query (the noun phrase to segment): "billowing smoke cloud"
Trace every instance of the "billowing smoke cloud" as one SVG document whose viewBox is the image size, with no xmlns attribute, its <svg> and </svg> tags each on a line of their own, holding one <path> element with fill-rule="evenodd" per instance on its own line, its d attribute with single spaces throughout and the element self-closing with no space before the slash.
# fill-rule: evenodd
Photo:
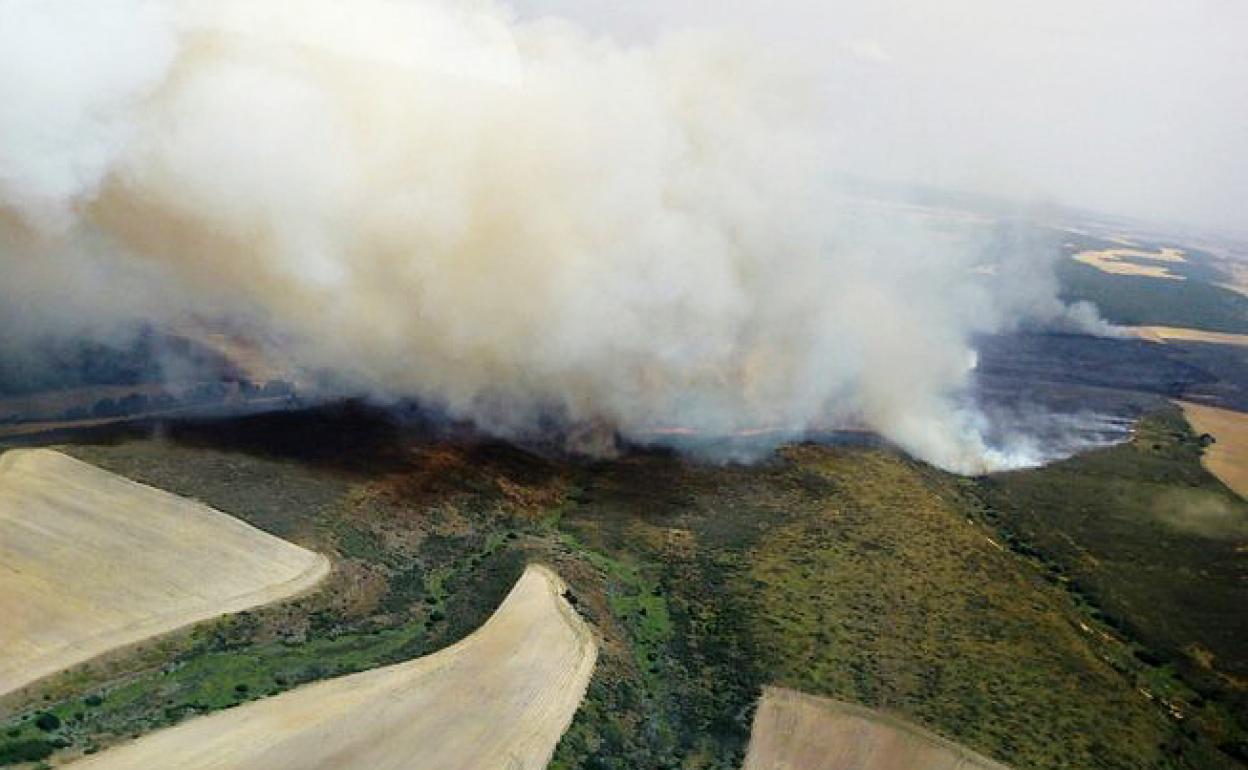
<svg viewBox="0 0 1248 770">
<path fill-rule="evenodd" d="M 537 424 L 604 425 L 641 440 L 673 425 L 717 435 L 763 427 L 794 435 L 814 426 L 863 424 L 934 464 L 968 473 L 1027 460 L 984 441 L 983 418 L 959 399 L 974 361 L 971 336 L 1027 323 L 1084 322 L 1059 303 L 1031 249 L 978 276 L 982 253 L 966 237 L 896 211 L 845 202 L 829 184 L 819 84 L 801 65 L 742 39 L 700 32 L 626 48 L 556 20 L 520 21 L 492 2 L 283 0 L 0 0 L 0 255 L 6 304 L 23 298 L 38 320 L 55 313 L 98 328 L 105 320 L 169 319 L 181 311 L 243 313 L 288 342 L 285 354 L 369 393 L 422 398 L 503 435 L 527 435 Z"/>
</svg>

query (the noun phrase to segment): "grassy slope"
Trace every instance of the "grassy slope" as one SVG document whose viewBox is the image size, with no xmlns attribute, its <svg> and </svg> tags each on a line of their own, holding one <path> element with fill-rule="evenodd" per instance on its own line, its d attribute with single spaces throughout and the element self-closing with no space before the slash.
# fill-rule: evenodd
<svg viewBox="0 0 1248 770">
<path fill-rule="evenodd" d="M 1176 671 L 1185 683 L 1170 698 L 1188 717 L 1188 724 L 1204 729 L 1245 757 L 1244 730 L 1227 724 L 1227 714 L 1237 714 L 1241 723 L 1248 722 L 1248 612 L 1248 590 L 1243 580 L 1248 559 L 1248 507 L 1200 465 L 1201 444 L 1175 408 L 1150 416 L 1139 423 L 1134 441 L 1041 469 L 1003 475 L 988 482 L 984 491 L 989 510 L 1012 534 L 1014 546 L 1046 561 L 1052 571 L 1095 608 L 1095 612 L 1142 643 L 1137 656 L 1160 672 Z"/>
<path fill-rule="evenodd" d="M 656 453 L 585 467 L 550 463 L 499 445 L 430 445 L 343 468 L 242 452 L 145 440 L 73 450 L 87 459 L 243 515 L 263 528 L 336 553 L 338 570 L 329 589 L 290 605 L 237 616 L 60 677 L 32 700 L 0 713 L 0 752 L 67 741 L 62 757 L 308 681 L 425 654 L 463 636 L 489 615 L 529 559 L 549 563 L 569 582 L 576 605 L 602 635 L 602 654 L 585 703 L 555 756 L 554 768 L 739 768 L 759 688 L 768 681 L 896 711 L 1020 768 L 1217 768 L 1229 762 L 1138 691 L 1142 677 L 1158 677 L 1036 562 L 989 543 L 995 527 L 980 516 L 976 487 L 876 449 L 793 447 L 773 462 L 748 468 L 701 466 Z M 34 725 L 40 710 L 54 713 L 63 725 L 44 731 Z M 327 436 L 350 435 L 342 425 L 326 424 Z"/>
<path fill-rule="evenodd" d="M 638 655 L 642 681 L 606 669 L 558 755 L 556 767 L 737 767 L 758 683 L 769 682 L 896 711 L 1020 768 L 1229 767 L 1230 759 L 1184 735 L 1177 723 L 1137 689 L 1140 675 L 1125 643 L 1102 637 L 1088 611 L 1024 559 L 988 541 L 996 531 L 967 517 L 974 505 L 961 484 L 887 452 L 799 447 L 788 450 L 783 462 L 751 470 L 694 468 L 665 459 L 633 457 L 584 482 L 579 505 L 564 514 L 562 525 L 583 542 L 619 563 L 633 564 L 643 579 L 609 581 L 608 590 L 624 597 L 643 594 L 654 585 L 671 621 L 667 636 L 654 643 L 653 612 L 622 616 L 627 630 L 646 652 Z M 644 672 L 656 673 L 651 687 Z"/>
</svg>

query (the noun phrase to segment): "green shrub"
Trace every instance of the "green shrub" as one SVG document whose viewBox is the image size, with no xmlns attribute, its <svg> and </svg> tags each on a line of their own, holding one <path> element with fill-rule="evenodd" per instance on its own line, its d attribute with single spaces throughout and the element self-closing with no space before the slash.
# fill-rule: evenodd
<svg viewBox="0 0 1248 770">
<path fill-rule="evenodd" d="M 22 762 L 33 762 L 43 760 L 52 754 L 55 747 L 50 741 L 38 738 L 8 742 L 0 744 L 0 765 L 14 764 Z"/>
</svg>

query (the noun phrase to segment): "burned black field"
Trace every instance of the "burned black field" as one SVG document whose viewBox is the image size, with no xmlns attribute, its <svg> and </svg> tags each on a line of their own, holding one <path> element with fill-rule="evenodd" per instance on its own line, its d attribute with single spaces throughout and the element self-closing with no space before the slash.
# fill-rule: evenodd
<svg viewBox="0 0 1248 770">
<path fill-rule="evenodd" d="M 485 620 L 529 560 L 550 564 L 568 581 L 575 605 L 603 640 L 603 652 L 586 700 L 556 752 L 553 768 L 739 768 L 760 687 L 772 683 L 893 710 L 1019 768 L 1231 768 L 1244 754 L 1241 611 L 1245 597 L 1231 540 L 1153 529 L 1130 543 L 1131 559 L 1121 568 L 1100 551 L 1119 542 L 1115 533 L 1060 517 L 1094 504 L 1102 520 L 1132 515 L 1138 494 L 1169 488 L 1227 495 L 1199 466 L 1199 444 L 1172 411 L 1148 416 L 1129 445 L 1092 452 L 1050 468 L 975 481 L 945 474 L 885 447 L 797 444 L 751 466 L 704 464 L 664 451 L 632 451 L 613 461 L 588 462 L 468 436 L 437 435 L 385 412 L 351 404 L 242 418 L 109 427 L 75 436 L 65 451 L 119 473 L 211 504 L 281 536 L 331 554 L 337 570 L 324 590 L 293 602 L 222 619 L 73 670 L 5 703 L 0 759 L 72 757 L 178 721 L 313 681 L 420 656 L 453 643 Z M 1163 572 L 1144 582 L 1131 566 L 1152 563 L 1186 574 L 1187 595 L 1168 591 Z M 1105 470 L 1132 464 L 1138 452 L 1149 458 L 1139 474 L 1118 478 Z M 1210 567 L 1210 548 L 1226 548 L 1225 568 Z M 1087 573 L 1090 556 L 1108 565 Z"/>
</svg>

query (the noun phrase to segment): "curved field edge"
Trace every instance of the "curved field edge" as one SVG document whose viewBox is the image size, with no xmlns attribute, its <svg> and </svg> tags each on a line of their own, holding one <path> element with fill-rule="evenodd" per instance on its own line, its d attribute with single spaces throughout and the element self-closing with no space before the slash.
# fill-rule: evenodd
<svg viewBox="0 0 1248 770">
<path fill-rule="evenodd" d="M 231 516 L 199 503 L 126 479 L 50 449 L 14 450 L 0 454 L 0 606 L 9 620 L 0 638 L 0 696 L 8 696 L 60 671 L 205 620 L 296 597 L 314 588 L 331 572 L 329 559 L 259 530 Z"/>
<path fill-rule="evenodd" d="M 1185 401 L 1178 401 L 1184 416 L 1195 432 L 1212 437 L 1213 442 L 1206 447 L 1201 459 L 1203 465 L 1224 484 L 1243 498 L 1248 500 L 1248 414 L 1231 410 Z"/>
<path fill-rule="evenodd" d="M 597 659 L 597 644 L 588 627 L 564 600 L 565 583 L 547 567 L 530 565 L 494 615 L 478 630 L 444 650 L 408 662 L 313 684 L 234 709 L 195 719 L 71 764 L 80 770 L 157 766 L 177 770 L 196 768 L 378 768 L 435 770 L 457 768 L 539 770 L 545 767 L 584 694 Z"/>
<path fill-rule="evenodd" d="M 336 408 L 230 422 L 169 424 L 154 438 L 135 431 L 108 442 L 94 437 L 67 450 L 101 466 L 241 514 L 255 525 L 334 554 L 333 584 L 294 603 L 224 618 L 115 667 L 51 686 L 0 718 L 0 754 L 41 742 L 62 746 L 51 761 L 91 752 L 207 712 L 238 706 L 311 681 L 393 664 L 444 648 L 483 624 L 529 561 L 550 564 L 571 586 L 570 601 L 600 636 L 600 657 L 585 700 L 555 753 L 551 768 L 615 769 L 678 767 L 740 770 L 760 689 L 770 683 L 888 710 L 1022 770 L 1067 768 L 1207 770 L 1237 766 L 1209 742 L 1206 728 L 1225 711 L 1216 701 L 1185 699 L 1169 672 L 1142 659 L 1146 652 L 1007 530 L 979 503 L 984 480 L 958 480 L 886 450 L 795 445 L 764 464 L 708 467 L 660 452 L 639 452 L 605 463 L 577 464 L 493 442 L 414 438 L 355 408 Z M 49 732 L 36 724 L 45 712 L 61 722 Z M 1181 719 L 1173 715 L 1176 693 L 1184 698 Z"/>
<path fill-rule="evenodd" d="M 895 768 L 923 768 L 927 770 L 1010 770 L 1007 766 L 977 754 L 962 746 L 891 714 L 844 702 L 777 687 L 766 687 L 755 715 L 748 752 L 742 770 L 887 770 Z"/>
</svg>

